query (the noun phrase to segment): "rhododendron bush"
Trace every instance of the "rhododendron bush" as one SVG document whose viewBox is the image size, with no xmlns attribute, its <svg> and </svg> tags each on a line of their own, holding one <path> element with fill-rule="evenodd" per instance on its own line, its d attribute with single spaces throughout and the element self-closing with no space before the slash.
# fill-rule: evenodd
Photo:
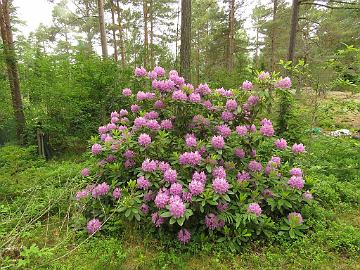
<svg viewBox="0 0 360 270">
<path fill-rule="evenodd" d="M 157 67 L 148 73 L 144 68 L 135 68 L 136 89 L 123 89 L 121 93 L 130 106 L 111 113 L 108 124 L 99 127 L 99 136 L 94 139 L 91 151 L 94 167 L 82 170 L 82 175 L 93 182 L 76 194 L 77 201 L 85 205 L 85 214 L 88 219 L 87 230 L 90 234 L 105 228 L 107 219 L 127 218 L 172 234 L 183 244 L 205 233 L 219 241 L 229 240 L 239 243 L 257 237 L 267 236 L 273 232 L 287 233 L 293 238 L 306 228 L 301 212 L 303 206 L 311 201 L 312 196 L 304 179 L 300 164 L 305 148 L 301 143 L 290 146 L 284 138 L 276 138 L 271 119 L 258 119 L 268 96 L 266 88 L 273 87 L 279 91 L 288 91 L 291 85 L 290 78 L 272 78 L 268 72 L 261 72 L 255 82 L 246 81 L 236 90 L 212 89 L 206 84 L 201 84 L 196 87 L 187 83 L 173 70 L 167 74 L 163 68 Z"/>
</svg>

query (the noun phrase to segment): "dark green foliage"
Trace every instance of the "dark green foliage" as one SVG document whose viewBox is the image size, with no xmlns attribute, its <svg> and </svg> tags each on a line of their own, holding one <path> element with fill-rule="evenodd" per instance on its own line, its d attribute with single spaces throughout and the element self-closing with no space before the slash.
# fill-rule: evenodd
<svg viewBox="0 0 360 270">
<path fill-rule="evenodd" d="M 82 149 L 86 144 L 87 140 L 94 132 L 107 113 L 113 110 L 117 110 L 124 106 L 121 97 L 121 90 L 129 86 L 129 77 L 132 72 L 130 68 L 123 69 L 111 61 L 102 61 L 98 56 L 79 53 L 72 55 L 50 55 L 42 53 L 38 50 L 34 56 L 25 56 L 25 62 L 20 64 L 25 111 L 27 118 L 26 132 L 28 144 L 36 144 L 36 129 L 40 121 L 44 132 L 49 135 L 51 147 L 57 152 L 66 148 L 71 151 Z M 0 132 L 7 134 L 13 129 L 14 122 L 0 118 Z M 8 99 L 2 99 L 0 103 L 4 106 L 10 102 Z"/>
</svg>

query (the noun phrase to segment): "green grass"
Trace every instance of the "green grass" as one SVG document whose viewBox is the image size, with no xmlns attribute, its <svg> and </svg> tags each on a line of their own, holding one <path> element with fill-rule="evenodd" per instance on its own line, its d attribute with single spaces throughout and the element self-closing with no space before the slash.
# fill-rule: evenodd
<svg viewBox="0 0 360 270">
<path fill-rule="evenodd" d="M 347 138 L 330 138 L 323 135 L 306 139 L 308 154 L 306 160 L 306 181 L 312 182 L 314 186 L 313 192 L 317 202 L 303 211 L 307 223 L 311 228 L 303 238 L 291 241 L 276 236 L 267 242 L 255 242 L 245 245 L 241 251 L 233 253 L 227 249 L 226 244 L 215 244 L 210 242 L 194 243 L 184 247 L 169 239 L 164 235 L 159 236 L 149 232 L 134 224 L 118 221 L 120 230 L 107 234 L 99 234 L 89 239 L 83 229 L 84 224 L 73 198 L 74 193 L 84 184 L 78 174 L 83 165 L 81 158 L 71 158 L 67 160 L 47 162 L 37 159 L 33 149 L 23 149 L 11 146 L 0 148 L 0 251 L 2 255 L 0 262 L 0 269 L 231 269 L 360 269 L 360 142 Z"/>
</svg>

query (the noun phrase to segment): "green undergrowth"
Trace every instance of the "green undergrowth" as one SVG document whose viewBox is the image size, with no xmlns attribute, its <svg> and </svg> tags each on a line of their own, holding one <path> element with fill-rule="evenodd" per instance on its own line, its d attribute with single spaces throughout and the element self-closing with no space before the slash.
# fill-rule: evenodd
<svg viewBox="0 0 360 270">
<path fill-rule="evenodd" d="M 73 197 L 77 190 L 85 184 L 79 176 L 79 172 L 85 165 L 81 156 L 47 162 L 37 158 L 35 149 L 10 146 L 0 148 L 0 269 L 7 269 L 359 269 L 360 261 L 360 153 L 360 142 L 349 138 L 333 138 L 325 136 L 316 136 L 305 140 L 308 152 L 304 174 L 306 179 L 314 185 L 313 192 L 316 202 L 303 210 L 303 215 L 310 230 L 304 237 L 291 240 L 275 234 L 268 242 L 259 241 L 245 244 L 242 249 L 235 252 L 229 250 L 226 243 L 216 243 L 211 241 L 195 242 L 183 247 L 163 234 L 157 234 L 143 227 L 120 220 L 110 220 L 117 224 L 118 230 L 103 232 L 93 237 L 88 237 L 84 229 L 84 222 L 78 215 L 80 211 Z"/>
</svg>

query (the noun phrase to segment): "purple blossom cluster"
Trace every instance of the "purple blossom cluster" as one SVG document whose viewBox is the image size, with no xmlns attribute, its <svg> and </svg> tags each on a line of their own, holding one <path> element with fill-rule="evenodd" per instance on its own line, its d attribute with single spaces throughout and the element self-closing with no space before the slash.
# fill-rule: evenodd
<svg viewBox="0 0 360 270">
<path fill-rule="evenodd" d="M 105 195 L 109 192 L 110 188 L 108 184 L 105 182 L 102 183 L 97 185 L 93 188 L 91 192 L 92 192 L 92 196 L 95 198 L 97 198 L 101 196 Z"/>
<path fill-rule="evenodd" d="M 225 223 L 223 220 L 219 219 L 217 215 L 213 213 L 210 213 L 205 216 L 205 224 L 208 229 L 212 230 L 219 229 L 223 227 L 224 227 Z"/>
<path fill-rule="evenodd" d="M 253 203 L 249 204 L 249 205 L 247 209 L 248 212 L 257 215 L 255 216 L 260 216 L 262 212 L 262 210 L 259 204 L 257 203 Z"/>
<path fill-rule="evenodd" d="M 197 151 L 193 152 L 186 152 L 180 155 L 179 159 L 179 163 L 182 165 L 190 165 L 195 166 L 200 164 L 201 160 L 201 156 L 199 152 Z"/>
</svg>

